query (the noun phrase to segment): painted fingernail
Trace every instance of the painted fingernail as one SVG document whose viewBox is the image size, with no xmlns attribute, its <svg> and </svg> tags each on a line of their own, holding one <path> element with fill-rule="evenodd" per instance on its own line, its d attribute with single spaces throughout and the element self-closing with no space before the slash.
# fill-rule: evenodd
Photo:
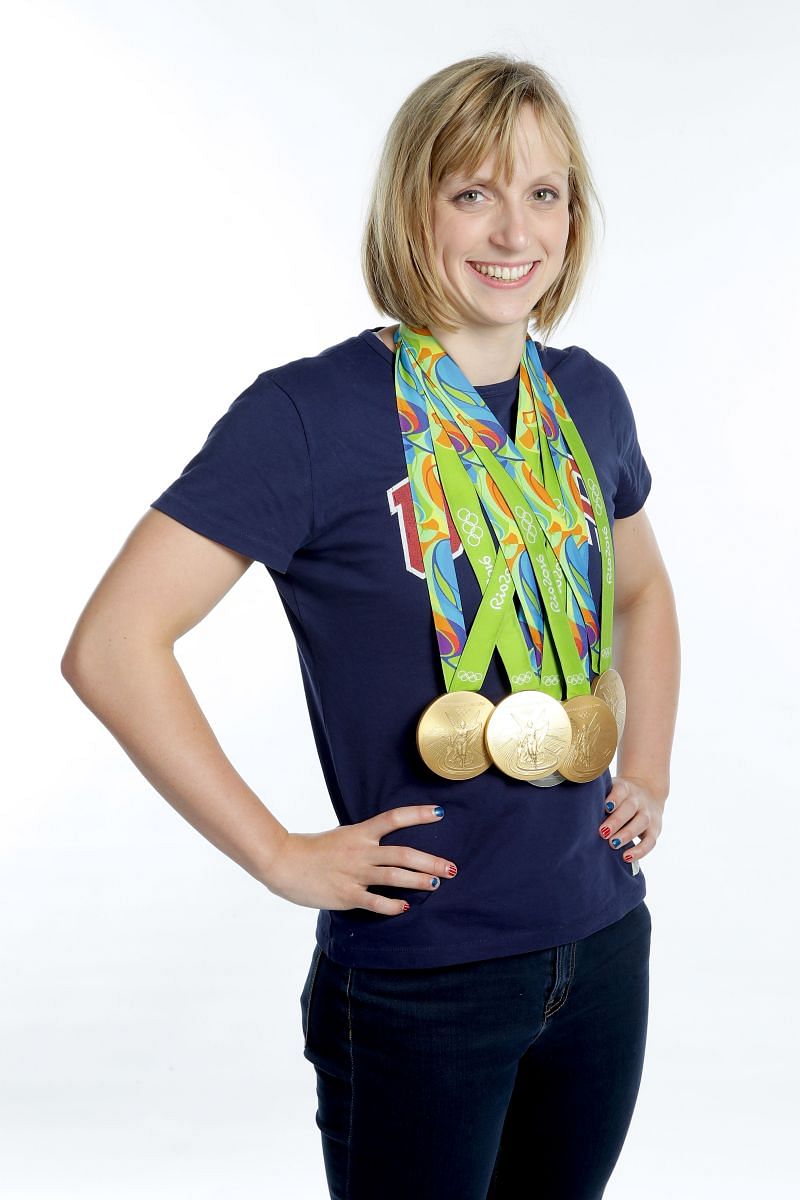
<svg viewBox="0 0 800 1200">
<path fill-rule="evenodd" d="M 440 885 L 440 881 L 438 877 L 433 877 L 431 880 L 431 887 L 435 889 Z"/>
<path fill-rule="evenodd" d="M 433 809 L 433 814 L 438 817 L 444 816 L 444 808 L 441 806 L 435 806 Z"/>
<path fill-rule="evenodd" d="M 404 902 L 402 911 L 405 912 L 409 910 L 410 906 L 408 902 Z"/>
<path fill-rule="evenodd" d="M 618 848 L 621 844 L 621 840 L 618 838 L 612 838 L 610 844 L 616 848 Z"/>
<path fill-rule="evenodd" d="M 610 813 L 614 810 L 615 804 L 612 800 L 608 800 L 605 805 L 606 811 Z"/>
<path fill-rule="evenodd" d="M 600 829 L 600 835 L 605 838 L 607 838 L 611 832 L 610 827 L 605 826 Z"/>
<path fill-rule="evenodd" d="M 623 855 L 624 860 L 627 862 L 631 862 L 633 857 L 631 853 L 627 853 Z"/>
<path fill-rule="evenodd" d="M 447 874 L 451 877 L 455 876 L 457 872 L 457 868 L 454 864 L 450 863 L 447 868 Z"/>
</svg>

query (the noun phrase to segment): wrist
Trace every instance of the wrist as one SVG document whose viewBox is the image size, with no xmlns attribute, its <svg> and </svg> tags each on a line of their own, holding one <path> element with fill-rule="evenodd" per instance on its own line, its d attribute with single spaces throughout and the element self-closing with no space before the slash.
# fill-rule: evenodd
<svg viewBox="0 0 800 1200">
<path fill-rule="evenodd" d="M 278 872 L 278 865 L 283 856 L 291 834 L 281 825 L 271 836 L 269 844 L 259 858 L 257 878 L 268 890 L 272 891 L 274 882 Z"/>
<path fill-rule="evenodd" d="M 651 774 L 634 773 L 624 769 L 619 771 L 616 777 L 630 781 L 646 789 L 651 795 L 663 808 L 670 791 L 670 782 L 669 777 L 655 776 Z"/>
</svg>

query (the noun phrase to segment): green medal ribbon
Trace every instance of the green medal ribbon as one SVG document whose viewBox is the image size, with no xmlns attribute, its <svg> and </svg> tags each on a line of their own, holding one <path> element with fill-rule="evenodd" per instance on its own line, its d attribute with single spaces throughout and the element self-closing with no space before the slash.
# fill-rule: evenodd
<svg viewBox="0 0 800 1200">
<path fill-rule="evenodd" d="M 512 691 L 537 686 L 538 671 L 532 639 L 524 636 L 525 628 L 521 614 L 516 614 L 514 603 L 515 587 L 502 550 L 496 548 L 488 531 L 473 483 L 446 431 L 439 422 L 439 431 L 433 438 L 434 454 L 450 512 L 463 546 L 483 593 L 481 603 L 449 690 L 466 689 L 480 691 L 496 644 L 507 671 Z M 470 659 L 472 653 L 481 666 L 475 668 Z M 433 428 L 437 427 L 437 416 L 431 412 Z"/>
<path fill-rule="evenodd" d="M 588 528 L 582 500 L 571 464 L 575 464 L 584 483 L 596 527 L 601 564 L 601 608 L 599 631 L 591 642 L 592 665 L 597 675 L 611 666 L 613 634 L 615 564 L 612 532 L 601 487 L 586 447 L 553 381 L 543 368 L 534 342 L 528 338 L 530 345 L 526 357 L 531 385 L 536 398 L 534 406 L 540 442 L 545 441 L 551 454 L 544 456 L 545 462 L 552 462 L 555 454 L 559 464 L 557 473 L 562 495 L 573 499 L 572 509 L 579 515 L 586 532 L 586 547 L 588 551 Z M 531 420 L 521 404 L 517 416 L 516 444 L 535 470 L 535 460 L 529 448 L 530 442 L 525 427 Z M 588 591 L 588 559 L 587 553 L 586 567 Z M 545 478 L 546 487 L 551 490 L 550 482 Z"/>
<path fill-rule="evenodd" d="M 604 571 L 600 661 L 610 658 L 613 605 L 613 548 L 602 496 L 589 456 L 551 380 L 542 370 L 533 340 L 528 336 L 520 369 L 520 389 L 516 434 L 521 453 L 455 363 L 425 328 L 401 325 L 396 334 L 396 394 L 416 518 L 446 686 L 479 691 L 496 644 L 514 689 L 538 685 L 560 700 L 562 689 L 556 651 L 565 667 L 566 697 L 589 692 L 588 669 L 578 647 L 586 652 L 597 643 L 594 603 L 588 583 L 588 527 L 572 464 L 581 470 L 598 527 Z M 464 622 L 444 511 L 442 484 L 463 544 L 484 594 L 469 637 L 465 639 Z M 476 487 L 492 521 L 501 549 L 496 552 L 480 515 Z M 512 617 L 514 592 L 519 595 L 526 621 Z M 595 639 L 588 643 L 584 613 Z M 538 596 L 545 596 L 545 623 Z M 583 559 L 574 550 L 584 544 Z M 438 432 L 431 438 L 431 419 Z"/>
<path fill-rule="evenodd" d="M 502 553 L 496 552 L 483 520 L 478 499 L 455 449 L 441 437 L 434 452 L 427 405 L 414 388 L 412 376 L 397 395 L 412 497 L 444 677 L 447 691 L 465 690 L 480 691 L 496 644 L 500 650 L 514 688 L 533 681 L 528 649 L 514 613 L 513 588 Z M 484 595 L 467 638 L 459 590 L 453 561 L 439 469 L 447 480 L 448 506 Z"/>
<path fill-rule="evenodd" d="M 468 446 L 456 425 L 435 413 L 432 419 L 440 424 L 449 443 L 458 447 L 459 456 L 480 496 L 484 507 L 489 514 L 500 548 L 499 555 L 508 555 L 508 562 L 516 592 L 524 598 L 522 606 L 528 623 L 532 678 L 528 681 L 509 671 L 512 692 L 524 687 L 540 688 L 558 700 L 562 697 L 563 683 L 549 625 L 543 618 L 539 590 L 524 540 L 501 495 L 492 485 L 492 481 L 478 455 Z M 565 593 L 559 564 L 553 562 L 553 572 L 559 597 Z M 447 477 L 441 473 L 447 490 Z M 439 442 L 435 440 L 434 445 L 438 453 Z"/>
</svg>

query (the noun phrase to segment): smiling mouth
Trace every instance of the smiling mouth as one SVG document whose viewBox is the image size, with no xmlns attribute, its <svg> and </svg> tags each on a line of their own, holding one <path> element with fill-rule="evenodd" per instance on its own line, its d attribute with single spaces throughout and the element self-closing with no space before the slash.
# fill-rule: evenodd
<svg viewBox="0 0 800 1200">
<path fill-rule="evenodd" d="M 472 270 L 483 278 L 497 284 L 512 284 L 521 282 L 533 274 L 540 261 L 536 260 L 520 264 L 508 264 L 482 263 L 476 260 L 466 260 Z"/>
</svg>

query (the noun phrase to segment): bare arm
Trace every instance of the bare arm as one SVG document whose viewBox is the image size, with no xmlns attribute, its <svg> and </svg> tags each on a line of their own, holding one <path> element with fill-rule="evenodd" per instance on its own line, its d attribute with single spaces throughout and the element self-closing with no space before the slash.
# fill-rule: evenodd
<svg viewBox="0 0 800 1200">
<path fill-rule="evenodd" d="M 332 909 L 360 908 L 395 916 L 409 906 L 402 900 L 368 891 L 374 885 L 430 890 L 452 874 L 447 859 L 411 847 L 380 844 L 380 838 L 397 828 L 441 820 L 442 812 L 430 804 L 396 807 L 359 822 L 316 834 L 288 832 L 238 774 L 222 750 L 174 656 L 174 642 L 205 616 L 246 571 L 252 560 L 193 531 L 152 507 L 139 521 L 86 604 L 62 658 L 61 671 L 80 698 L 107 727 L 148 781 L 191 825 L 274 894 L 306 907 Z"/>
<path fill-rule="evenodd" d="M 680 639 L 673 590 L 648 517 L 643 509 L 633 516 L 615 521 L 614 536 L 616 575 L 614 618 L 614 663 L 623 680 L 627 698 L 625 727 L 618 752 L 617 768 L 619 776 L 643 782 L 663 804 L 670 791 L 670 759 L 676 720 L 680 678 Z"/>
<path fill-rule="evenodd" d="M 110 731 L 148 781 L 200 833 L 267 887 L 271 862 L 288 833 L 236 771 L 221 748 L 174 655 L 174 642 L 202 619 L 242 576 L 253 561 L 191 530 L 156 509 L 149 509 L 132 531 L 85 606 L 62 657 L 61 671 L 76 693 Z"/>
</svg>

